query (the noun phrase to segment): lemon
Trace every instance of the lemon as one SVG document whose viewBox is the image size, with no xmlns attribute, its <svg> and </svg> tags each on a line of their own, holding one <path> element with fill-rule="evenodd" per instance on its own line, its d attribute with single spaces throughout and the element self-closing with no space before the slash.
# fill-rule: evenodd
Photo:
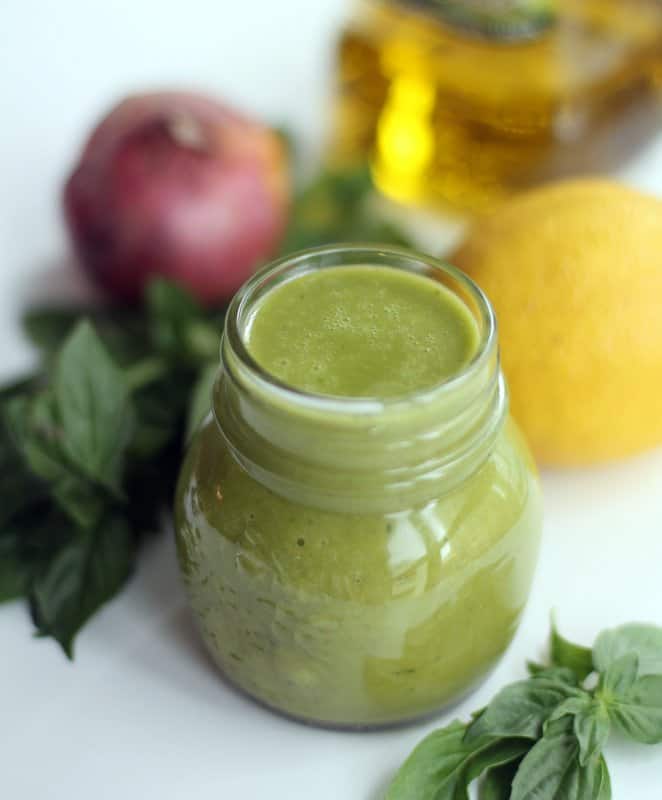
<svg viewBox="0 0 662 800">
<path fill-rule="evenodd" d="M 503 367 L 510 386 L 512 413 L 527 435 L 540 462 L 559 465 L 582 464 L 624 457 L 662 443 L 662 201 L 608 180 L 583 179 L 556 183 L 518 196 L 479 221 L 451 260 L 476 280 L 494 304 L 499 325 Z"/>
</svg>

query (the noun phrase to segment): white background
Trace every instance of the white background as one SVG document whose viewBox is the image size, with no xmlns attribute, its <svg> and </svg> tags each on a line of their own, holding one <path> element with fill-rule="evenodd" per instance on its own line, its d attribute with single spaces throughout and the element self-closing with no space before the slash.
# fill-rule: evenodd
<svg viewBox="0 0 662 800">
<path fill-rule="evenodd" d="M 314 730 L 280 719 L 230 691 L 210 667 L 193 636 L 177 578 L 170 537 L 152 543 L 127 591 L 93 621 L 78 640 L 76 663 L 70 665 L 51 642 L 32 640 L 26 609 L 18 603 L 0 608 L 0 795 L 9 800 L 141 800 L 154 797 L 163 800 L 259 800 L 378 800 L 393 771 L 431 725 L 373 734 L 344 734 Z M 57 204 L 60 188 L 88 126 L 112 101 L 127 92 L 148 87 L 190 86 L 214 92 L 270 121 L 288 123 L 309 143 L 319 142 L 326 125 L 328 77 L 334 34 L 348 8 L 344 0 L 189 0 L 180 4 L 163 0 L 3 0 L 0 11 L 0 379 L 27 366 L 32 355 L 16 329 L 19 310 L 31 297 L 78 291 L 78 281 L 66 266 L 66 247 Z M 634 619 L 662 623 L 662 451 L 629 462 L 598 469 L 544 474 L 547 513 L 543 550 L 533 594 L 517 640 L 487 684 L 452 714 L 463 715 L 483 704 L 502 684 L 522 676 L 524 659 L 542 655 L 551 607 L 556 607 L 561 628 L 569 636 L 589 644 L 599 628 Z M 608 747 L 615 800 L 658 800 L 662 795 L 662 748 L 634 747 L 614 740 Z M 662 194 L 662 137 L 620 173 L 628 182 Z"/>
</svg>

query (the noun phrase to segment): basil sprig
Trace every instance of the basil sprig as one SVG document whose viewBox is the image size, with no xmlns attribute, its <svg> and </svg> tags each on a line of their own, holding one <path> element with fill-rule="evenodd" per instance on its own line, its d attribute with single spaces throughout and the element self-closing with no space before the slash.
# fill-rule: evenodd
<svg viewBox="0 0 662 800">
<path fill-rule="evenodd" d="M 504 687 L 468 724 L 456 721 L 424 738 L 401 767 L 387 791 L 387 800 L 469 800 L 469 786 L 477 780 L 479 800 L 611 800 L 610 774 L 602 751 L 613 728 L 638 743 L 662 744 L 662 629 L 651 625 L 631 624 L 601 632 L 592 649 L 571 643 L 552 630 L 549 665 L 529 664 L 529 678 Z"/>
<path fill-rule="evenodd" d="M 36 375 L 0 391 L 0 601 L 26 596 L 38 634 L 55 638 L 71 658 L 75 635 L 90 617 L 122 588 L 133 569 L 144 533 L 159 528 L 161 510 L 170 502 L 185 438 L 210 408 L 210 374 L 218 365 L 222 312 L 203 311 L 184 291 L 162 280 L 150 284 L 144 306 L 134 310 L 34 310 L 25 317 L 26 332 L 43 352 L 43 367 Z"/>
</svg>

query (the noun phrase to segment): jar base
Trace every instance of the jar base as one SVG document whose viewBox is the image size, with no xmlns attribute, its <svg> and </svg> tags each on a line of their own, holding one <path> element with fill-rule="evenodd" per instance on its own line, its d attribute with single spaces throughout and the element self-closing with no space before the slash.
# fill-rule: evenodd
<svg viewBox="0 0 662 800">
<path fill-rule="evenodd" d="M 230 677 L 207 647 L 203 638 L 202 643 L 221 680 L 236 693 L 257 706 L 286 720 L 313 728 L 337 732 L 354 733 L 367 733 L 401 729 L 429 722 L 455 709 L 487 682 L 501 661 L 506 650 L 488 670 L 458 695 L 438 708 L 408 717 L 374 722 L 343 722 L 315 719 L 289 712 L 250 693 Z"/>
</svg>

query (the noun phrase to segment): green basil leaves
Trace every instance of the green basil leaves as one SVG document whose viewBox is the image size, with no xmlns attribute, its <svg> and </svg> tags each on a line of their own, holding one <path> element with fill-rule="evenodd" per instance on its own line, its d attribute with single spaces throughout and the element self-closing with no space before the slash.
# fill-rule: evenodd
<svg viewBox="0 0 662 800">
<path fill-rule="evenodd" d="M 466 800 L 471 783 L 478 780 L 479 800 L 611 800 L 611 782 L 603 751 L 613 728 L 635 741 L 646 744 L 662 744 L 662 629 L 647 625 L 628 625 L 601 633 L 592 649 L 570 643 L 553 628 L 550 648 L 552 665 L 529 664 L 530 679 L 514 683 L 501 690 L 491 702 L 466 725 L 458 721 L 429 735 L 412 753 L 393 779 L 386 800 Z"/>
<path fill-rule="evenodd" d="M 217 371 L 222 317 L 218 312 L 203 311 L 192 298 L 175 286 L 158 280 L 149 287 L 144 308 L 131 312 L 93 311 L 88 319 L 64 310 L 30 312 L 25 325 L 44 355 L 44 373 L 5 390 L 0 396 L 0 467 L 4 476 L 0 491 L 0 601 L 27 596 L 37 633 L 55 638 L 71 658 L 75 635 L 89 618 L 120 590 L 133 569 L 142 536 L 158 525 L 161 509 L 170 502 L 188 426 L 192 427 L 210 410 L 212 375 Z"/>
<path fill-rule="evenodd" d="M 466 740 L 464 724 L 453 722 L 446 728 L 434 732 L 420 743 L 399 771 L 389 789 L 386 800 L 468 800 L 467 789 L 471 782 L 488 770 L 510 763 L 520 758 L 528 750 L 528 744 L 520 739 L 496 739 L 488 737 L 470 742 Z"/>
</svg>

